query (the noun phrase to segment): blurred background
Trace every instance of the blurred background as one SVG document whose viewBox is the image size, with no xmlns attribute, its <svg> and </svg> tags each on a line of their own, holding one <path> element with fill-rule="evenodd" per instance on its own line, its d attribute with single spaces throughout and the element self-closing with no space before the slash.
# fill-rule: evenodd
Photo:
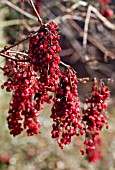
<svg viewBox="0 0 115 170">
<path fill-rule="evenodd" d="M 9 132 L 6 119 L 8 114 L 9 102 L 11 98 L 11 94 L 5 92 L 5 90 L 0 89 L 0 170 L 74 170 L 115 170 L 115 82 L 114 84 L 115 76 L 115 13 L 114 15 L 115 7 L 115 1 L 103 0 L 84 1 L 78 0 L 33 0 L 38 11 L 43 19 L 44 23 L 46 23 L 50 20 L 55 21 L 59 26 L 60 36 L 61 34 L 60 44 L 62 48 L 62 52 L 60 54 L 62 61 L 72 66 L 77 72 L 77 76 L 80 78 L 87 77 L 91 78 L 97 77 L 98 80 L 103 79 L 104 83 L 110 87 L 111 93 L 111 98 L 108 102 L 108 114 L 109 130 L 103 129 L 101 136 L 103 140 L 102 155 L 101 159 L 95 163 L 89 162 L 87 156 L 82 156 L 79 150 L 82 146 L 84 137 L 75 137 L 70 145 L 61 150 L 56 143 L 51 137 L 51 129 L 52 121 L 50 118 L 51 106 L 45 104 L 45 108 L 40 115 L 40 121 L 42 125 L 40 135 L 28 137 L 24 133 L 15 138 L 10 135 Z M 0 50 L 3 49 L 5 45 L 12 45 L 24 38 L 32 32 L 39 30 L 39 24 L 32 8 L 27 0 L 22 4 L 19 0 L 0 0 Z M 86 96 L 90 93 L 91 82 L 85 83 L 79 83 L 78 90 L 82 105 Z M 15 48 L 22 50 L 26 50 L 28 47 L 28 41 L 27 41 Z M 5 79 L 0 69 L 0 84 L 1 86 Z M 0 66 L 4 65 L 5 59 L 0 56 Z"/>
</svg>

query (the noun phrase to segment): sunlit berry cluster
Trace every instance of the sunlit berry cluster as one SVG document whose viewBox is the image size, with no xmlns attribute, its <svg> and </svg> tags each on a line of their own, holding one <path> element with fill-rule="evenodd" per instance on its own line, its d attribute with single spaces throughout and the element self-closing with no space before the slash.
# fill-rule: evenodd
<svg viewBox="0 0 115 170">
<path fill-rule="evenodd" d="M 38 118 L 39 114 L 38 115 L 38 111 L 42 108 L 38 107 L 37 99 L 35 95 L 37 93 L 39 93 L 38 88 L 38 81 L 36 78 L 36 73 L 33 69 L 33 67 L 27 62 L 16 62 L 9 59 L 7 61 L 7 65 L 3 67 L 4 75 L 8 77 L 8 79 L 4 84 L 2 87 L 2 88 L 6 87 L 6 89 L 8 92 L 12 91 L 12 98 L 10 102 L 10 107 L 9 112 L 8 110 L 9 115 L 7 119 L 8 123 L 8 126 L 12 135 L 15 136 L 19 134 L 25 129 L 27 130 L 27 134 L 29 135 L 38 134 L 40 125 Z M 37 108 L 36 106 L 37 104 Z"/>
<path fill-rule="evenodd" d="M 2 86 L 3 89 L 5 85 L 7 91 L 10 92 L 12 91 L 12 99 L 10 103 L 9 115 L 7 119 L 11 135 L 12 134 L 15 136 L 21 133 L 26 128 L 28 136 L 38 134 L 40 125 L 38 118 L 39 116 L 39 112 L 43 107 L 44 102 L 51 104 L 52 95 L 49 95 L 49 90 L 54 92 L 58 85 L 58 77 L 60 74 L 59 66 L 60 60 L 58 53 L 61 49 L 58 43 L 59 36 L 58 35 L 58 26 L 54 22 L 50 22 L 45 26 L 40 28 L 39 33 L 30 39 L 28 54 L 28 59 L 22 56 L 12 60 L 12 54 L 5 52 L 11 59 L 7 59 L 6 66 L 3 67 L 4 74 L 9 79 Z"/>
<path fill-rule="evenodd" d="M 97 149 L 97 142 L 96 142 L 99 137 L 100 132 L 105 125 L 107 129 L 108 128 L 107 115 L 105 112 L 107 106 L 108 105 L 104 102 L 109 99 L 110 95 L 110 93 L 109 88 L 103 85 L 99 86 L 97 82 L 95 83 L 94 81 L 94 84 L 92 88 L 92 92 L 90 97 L 87 99 L 86 100 L 87 109 L 84 109 L 83 114 L 83 120 L 85 124 L 85 140 L 84 144 L 86 149 L 86 153 L 88 154 L 90 159 L 92 159 L 96 156 L 94 155 L 97 154 L 96 161 L 100 156 L 96 153 L 100 153 Z M 85 151 L 81 150 L 81 153 L 84 154 L 84 152 Z"/>
<path fill-rule="evenodd" d="M 71 72 L 63 73 L 61 74 L 60 79 L 60 83 L 58 88 L 55 93 L 54 104 L 52 108 L 52 112 L 51 117 L 53 119 L 54 123 L 52 127 L 53 127 L 52 134 L 52 138 L 58 139 L 57 140 L 57 141 L 60 147 L 63 148 L 63 144 L 70 144 L 72 136 L 82 134 L 84 133 L 81 120 L 82 118 L 81 114 L 80 113 L 80 106 L 77 89 L 77 84 L 78 84 L 76 75 L 72 73 Z"/>
<path fill-rule="evenodd" d="M 60 61 L 60 57 L 58 53 L 61 51 L 61 48 L 58 42 L 58 41 L 60 37 L 58 34 L 58 24 L 57 26 L 54 22 L 50 22 L 47 24 L 42 26 L 37 34 L 37 35 L 30 39 L 28 55 L 29 55 L 30 62 L 34 65 L 34 69 L 35 71 L 39 71 L 39 80 L 41 83 L 41 85 L 44 89 L 45 90 L 55 91 L 55 87 L 56 89 L 58 86 L 58 78 L 60 74 L 59 65 Z"/>
<path fill-rule="evenodd" d="M 104 102 L 109 99 L 110 95 L 110 93 L 109 88 L 105 86 L 99 87 L 98 88 L 98 84 L 94 84 L 92 88 L 92 92 L 91 97 L 90 96 L 87 100 L 86 98 L 86 103 L 88 107 L 85 111 L 84 109 L 83 115 L 84 113 L 83 119 L 86 123 L 86 128 L 90 131 L 100 131 L 105 124 L 107 127 L 107 116 L 104 111 L 105 111 L 105 110 L 107 106 L 108 105 Z"/>
</svg>

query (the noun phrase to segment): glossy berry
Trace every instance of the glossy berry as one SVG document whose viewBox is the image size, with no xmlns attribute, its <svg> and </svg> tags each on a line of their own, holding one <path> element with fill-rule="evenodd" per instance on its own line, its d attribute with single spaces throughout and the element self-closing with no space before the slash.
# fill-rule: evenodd
<svg viewBox="0 0 115 170">
<path fill-rule="evenodd" d="M 105 17 L 109 19 L 109 18 L 113 16 L 113 10 L 109 8 L 108 8 L 104 10 L 101 10 L 101 14 Z"/>
</svg>

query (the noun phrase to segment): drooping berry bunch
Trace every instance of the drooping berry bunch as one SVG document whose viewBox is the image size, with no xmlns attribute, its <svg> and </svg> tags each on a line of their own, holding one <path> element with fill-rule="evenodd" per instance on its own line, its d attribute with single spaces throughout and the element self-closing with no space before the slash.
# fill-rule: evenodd
<svg viewBox="0 0 115 170">
<path fill-rule="evenodd" d="M 27 130 L 27 134 L 30 135 L 38 134 L 39 130 L 40 124 L 38 120 L 39 112 L 43 107 L 44 102 L 51 104 L 52 96 L 53 95 L 49 95 L 49 90 L 54 92 L 58 85 L 58 77 L 60 74 L 59 66 L 60 60 L 58 53 L 61 49 L 58 42 L 59 37 L 58 32 L 58 26 L 53 22 L 48 23 L 48 24 L 41 26 L 39 32 L 35 36 L 30 38 L 30 41 L 28 53 L 28 59 L 22 56 L 15 59 L 18 61 L 12 61 L 12 55 L 6 52 L 10 59 L 8 59 L 6 65 L 3 69 L 4 75 L 8 77 L 8 79 L 2 87 L 3 89 L 5 85 L 7 91 L 13 91 L 12 97 L 12 101 L 11 99 L 10 106 L 9 115 L 7 119 L 11 135 L 12 134 L 15 136 L 21 133 L 25 129 Z"/>
<path fill-rule="evenodd" d="M 96 140 L 98 137 L 100 133 L 100 132 L 105 125 L 107 129 L 108 128 L 107 115 L 105 112 L 107 106 L 105 102 L 105 101 L 109 99 L 110 95 L 110 93 L 109 88 L 103 85 L 100 88 L 97 82 L 94 82 L 94 84 L 92 88 L 92 92 L 91 96 L 87 99 L 86 98 L 87 110 L 86 108 L 83 112 L 83 120 L 86 125 L 85 128 L 85 133 L 86 139 L 84 143 L 84 144 L 86 148 L 86 153 L 93 156 L 93 152 L 95 155 L 96 151 L 96 147 L 97 143 Z M 81 149 L 82 154 L 84 153 L 83 149 L 82 151 Z"/>
<path fill-rule="evenodd" d="M 38 117 L 39 116 L 38 112 L 41 108 L 37 106 L 36 108 L 37 100 L 35 94 L 38 93 L 38 81 L 36 78 L 37 74 L 36 73 L 33 69 L 33 66 L 28 62 L 16 62 L 9 59 L 7 61 L 7 65 L 3 67 L 4 75 L 8 77 L 7 81 L 2 86 L 2 88 L 6 87 L 6 89 L 8 92 L 12 91 L 12 98 L 10 103 L 10 107 L 9 112 L 8 110 L 9 115 L 7 119 L 8 123 L 8 126 L 12 135 L 15 136 L 19 134 L 25 129 L 27 130 L 27 134 L 29 135 L 38 134 L 39 132 L 40 122 L 39 124 Z M 19 58 L 21 60 L 22 58 L 23 57 Z"/>
<path fill-rule="evenodd" d="M 37 35 L 30 39 L 28 55 L 31 63 L 34 65 L 34 69 L 35 71 L 39 71 L 39 81 L 41 82 L 41 86 L 43 87 L 45 91 L 49 90 L 51 91 L 55 91 L 55 87 L 56 89 L 58 86 L 58 78 L 60 74 L 59 65 L 60 61 L 60 57 L 58 53 L 61 51 L 61 48 L 58 41 L 60 37 L 58 34 L 58 24 L 57 26 L 54 22 L 50 22 L 45 25 L 41 26 L 41 27 Z"/>
<path fill-rule="evenodd" d="M 58 139 L 57 140 L 57 141 L 60 147 L 63 148 L 63 145 L 70 144 L 72 136 L 82 134 L 84 133 L 81 120 L 82 120 L 82 117 L 80 113 L 80 106 L 77 89 L 77 85 L 78 83 L 76 75 L 72 72 L 72 70 L 67 71 L 69 72 L 62 73 L 60 77 L 60 81 L 58 89 L 56 89 L 55 97 L 54 100 L 54 104 L 52 108 L 52 112 L 51 117 L 53 119 L 54 123 L 52 126 L 53 127 L 52 134 L 52 138 Z"/>
<path fill-rule="evenodd" d="M 87 100 L 86 98 L 86 103 L 88 106 L 89 107 L 85 110 L 84 110 L 83 114 L 84 114 L 83 120 L 86 122 L 87 128 L 90 131 L 100 131 L 105 124 L 107 127 L 107 120 L 106 122 L 107 116 L 104 111 L 105 111 L 105 110 L 107 106 L 108 105 L 104 102 L 109 99 L 110 95 L 110 93 L 109 88 L 105 86 L 99 87 L 97 83 L 95 85 L 95 82 L 92 88 L 92 92 L 91 97 L 90 96 Z"/>
</svg>

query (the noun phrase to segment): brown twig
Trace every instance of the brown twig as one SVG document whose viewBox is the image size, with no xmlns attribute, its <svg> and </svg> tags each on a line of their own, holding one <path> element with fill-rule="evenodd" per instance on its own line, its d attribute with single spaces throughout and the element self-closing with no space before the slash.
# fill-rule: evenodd
<svg viewBox="0 0 115 170">
<path fill-rule="evenodd" d="M 2 53 L 0 53 L 0 57 L 1 56 L 7 59 L 10 59 L 17 62 L 29 62 L 29 59 L 25 60 L 18 60 L 7 55 Z"/>
<path fill-rule="evenodd" d="M 7 47 L 0 51 L 0 54 L 16 46 L 30 38 L 30 36 L 29 36 L 24 39 L 18 42 L 11 46 Z"/>
<path fill-rule="evenodd" d="M 1 56 L 6 58 L 9 59 L 10 59 L 17 62 L 29 62 L 29 60 L 18 60 L 7 55 L 3 53 L 0 53 Z M 7 52 L 12 53 L 23 55 L 26 55 L 24 56 L 28 57 L 28 54 L 22 52 L 14 51 L 7 50 Z M 65 62 L 60 61 L 60 64 L 67 68 L 67 69 L 71 68 L 71 66 L 67 64 L 63 63 Z M 74 72 L 76 71 L 72 68 L 72 69 Z"/>
<path fill-rule="evenodd" d="M 84 83 L 89 82 L 94 80 L 92 79 L 89 78 L 89 77 L 86 77 L 82 78 L 77 78 L 77 79 L 80 83 Z"/>
<path fill-rule="evenodd" d="M 6 51 L 9 53 L 19 54 L 27 57 L 28 57 L 28 54 L 18 51 L 10 50 Z"/>
<path fill-rule="evenodd" d="M 37 17 L 40 24 L 41 25 L 43 25 L 43 22 L 35 6 L 33 2 L 33 0 L 29 0 L 35 12 Z"/>
<path fill-rule="evenodd" d="M 102 15 L 94 6 L 90 5 L 90 8 L 91 12 L 92 12 L 97 16 L 99 20 L 103 22 L 104 25 L 108 28 L 112 30 L 115 30 L 115 25 L 113 24 L 107 19 L 103 16 Z M 88 2 L 85 2 L 81 0 L 82 1 L 76 1 L 78 2 L 74 3 L 74 5 L 70 6 L 72 7 L 66 10 L 69 12 L 71 12 L 80 6 L 88 7 L 86 6 L 88 6 Z"/>
<path fill-rule="evenodd" d="M 95 78 L 92 78 L 92 79 L 88 77 L 84 77 L 82 78 L 77 78 L 77 80 L 81 83 L 85 83 L 90 82 L 95 80 Z M 0 54 L 1 56 L 6 58 L 9 59 L 10 59 L 16 62 L 29 62 L 29 59 L 25 60 L 19 60 L 8 56 L 8 55 L 1 53 Z M 69 71 L 71 69 L 74 73 L 75 75 L 76 73 L 76 72 L 70 65 L 63 63 L 65 62 L 60 61 L 60 64 L 67 68 Z M 99 80 L 101 81 L 108 80 L 109 81 L 113 81 L 113 79 L 111 78 L 106 78 L 108 79 L 103 78 Z M 4 68 L 0 67 L 1 70 L 4 70 L 2 69 Z M 16 53 L 18 52 L 14 51 L 12 51 Z M 25 54 L 26 56 L 28 55 L 26 54 Z M 21 55 L 21 52 L 20 53 Z M 23 54 L 24 56 L 24 53 Z"/>
<path fill-rule="evenodd" d="M 77 78 L 77 80 L 81 83 L 85 83 L 90 82 L 94 81 L 92 82 L 98 81 L 102 82 L 105 81 L 111 82 L 115 81 L 111 78 L 102 78 L 98 80 L 96 77 L 92 78 L 92 79 L 88 77 L 83 77 L 85 78 Z"/>
<path fill-rule="evenodd" d="M 104 46 L 95 39 L 90 35 L 87 35 L 87 38 L 89 42 L 90 42 L 101 51 L 104 53 L 104 57 L 107 56 L 105 57 L 109 57 L 114 60 L 115 59 L 115 55 L 104 47 Z M 78 31 L 80 36 L 83 37 L 83 30 L 74 20 L 70 19 L 68 20 L 70 23 L 74 28 L 75 29 Z"/>
<path fill-rule="evenodd" d="M 7 5 L 13 9 L 17 11 L 27 17 L 35 21 L 39 21 L 37 19 L 37 17 L 36 17 L 21 9 L 17 6 L 11 2 L 7 0 L 2 0 L 2 4 L 3 3 Z"/>
<path fill-rule="evenodd" d="M 13 60 L 13 61 L 17 60 L 15 58 L 11 58 L 11 57 L 5 54 L 1 53 L 0 52 L 0 56 L 4 57 L 4 58 Z"/>
<path fill-rule="evenodd" d="M 85 52 L 87 44 L 88 30 L 89 23 L 90 21 L 91 11 L 91 7 L 89 4 L 87 11 L 87 15 L 86 16 L 84 28 L 83 41 L 83 48 L 84 52 Z"/>
<path fill-rule="evenodd" d="M 38 31 L 35 32 L 30 34 L 30 35 L 18 42 L 13 45 L 9 46 L 10 47 L 5 47 L 4 49 L 0 51 L 0 53 L 2 53 L 16 46 L 29 39 L 29 38 L 34 36 Z"/>
<path fill-rule="evenodd" d="M 65 62 L 60 61 L 60 64 L 67 68 L 70 68 L 71 66 L 67 64 L 63 63 Z"/>
</svg>

